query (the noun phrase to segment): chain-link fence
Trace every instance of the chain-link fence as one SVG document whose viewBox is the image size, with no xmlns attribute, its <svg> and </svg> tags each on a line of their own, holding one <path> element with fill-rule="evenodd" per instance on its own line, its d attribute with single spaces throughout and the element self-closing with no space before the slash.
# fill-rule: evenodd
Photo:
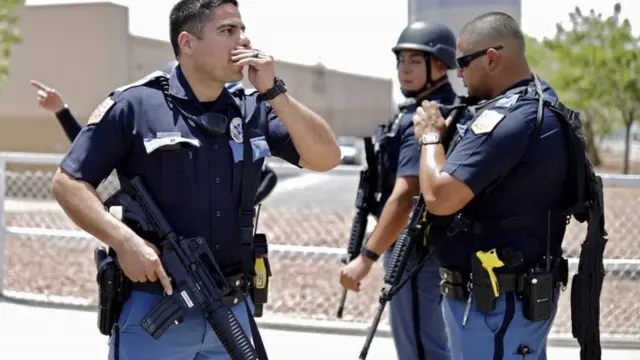
<svg viewBox="0 0 640 360">
<path fill-rule="evenodd" d="M 358 172 L 355 168 L 338 169 L 327 174 L 312 173 L 285 166 L 276 166 L 282 180 L 262 207 L 259 219 L 259 229 L 268 235 L 273 275 L 270 296 L 265 318 L 278 318 L 293 323 L 300 319 L 315 320 L 319 323 L 334 321 L 341 289 L 338 280 L 340 257 L 344 254 L 353 215 Z M 29 156 L 0 153 L 0 205 L 0 222 L 0 273 L 2 294 L 9 297 L 28 297 L 34 300 L 71 303 L 89 306 L 96 304 L 95 270 L 92 260 L 92 250 L 99 243 L 77 228 L 51 198 L 49 187 L 53 171 L 11 171 L 3 167 L 4 163 L 55 163 L 59 157 Z M 607 276 L 602 295 L 601 330 L 604 338 L 640 341 L 640 267 L 639 226 L 640 200 L 640 176 L 604 175 L 606 185 L 605 193 L 607 226 L 610 240 L 605 253 Z M 360 293 L 350 293 L 342 322 L 349 329 L 356 323 L 365 328 L 372 319 L 382 282 L 382 269 L 378 264 L 366 280 Z M 571 258 L 574 270 L 585 233 L 585 226 L 571 222 L 564 244 L 565 254 Z M 561 305 L 553 332 L 556 337 L 570 335 L 569 288 L 562 296 Z M 114 192 L 118 182 L 110 178 L 98 190 L 104 194 Z"/>
</svg>

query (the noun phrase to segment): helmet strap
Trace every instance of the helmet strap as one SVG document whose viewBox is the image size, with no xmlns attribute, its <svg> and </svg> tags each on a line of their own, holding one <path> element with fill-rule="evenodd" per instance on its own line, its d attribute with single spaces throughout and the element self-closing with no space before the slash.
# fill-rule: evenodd
<svg viewBox="0 0 640 360">
<path fill-rule="evenodd" d="M 447 80 L 447 75 L 445 74 L 437 79 L 432 79 L 431 59 L 431 55 L 426 52 L 424 56 L 426 67 L 426 80 L 423 86 L 418 90 L 406 90 L 401 88 L 402 95 L 407 98 L 411 98 L 415 99 L 419 95 L 424 93 L 428 90 L 436 88 Z"/>
</svg>

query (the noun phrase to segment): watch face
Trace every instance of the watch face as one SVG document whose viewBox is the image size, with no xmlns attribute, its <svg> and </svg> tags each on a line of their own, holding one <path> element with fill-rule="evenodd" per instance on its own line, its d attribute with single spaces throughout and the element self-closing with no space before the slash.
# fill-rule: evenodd
<svg viewBox="0 0 640 360">
<path fill-rule="evenodd" d="M 423 144 L 429 144 L 438 143 L 439 141 L 439 135 L 436 133 L 428 133 L 423 135 L 422 140 Z"/>
</svg>

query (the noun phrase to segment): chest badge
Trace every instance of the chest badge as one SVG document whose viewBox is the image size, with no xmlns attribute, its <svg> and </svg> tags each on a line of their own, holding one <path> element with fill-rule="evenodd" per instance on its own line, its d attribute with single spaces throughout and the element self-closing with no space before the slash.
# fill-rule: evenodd
<svg viewBox="0 0 640 360">
<path fill-rule="evenodd" d="M 243 122 L 241 118 L 237 117 L 232 119 L 230 123 L 230 134 L 233 140 L 237 143 L 242 143 L 243 141 Z"/>
</svg>

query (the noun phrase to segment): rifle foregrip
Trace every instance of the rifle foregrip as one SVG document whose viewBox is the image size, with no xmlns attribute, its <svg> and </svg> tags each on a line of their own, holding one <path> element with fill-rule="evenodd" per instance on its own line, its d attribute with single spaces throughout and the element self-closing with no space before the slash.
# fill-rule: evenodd
<svg viewBox="0 0 640 360">
<path fill-rule="evenodd" d="M 186 312 L 182 306 L 174 300 L 173 296 L 166 296 L 157 306 L 147 313 L 140 323 L 140 326 L 156 340 L 160 338 L 165 333 L 167 329 L 183 316 Z"/>
<path fill-rule="evenodd" d="M 389 271 L 385 273 L 384 282 L 387 284 L 392 284 L 396 283 L 404 270 L 406 264 L 407 250 L 408 252 L 411 239 L 411 232 L 405 228 L 395 244 L 391 256 L 389 264 Z"/>
<path fill-rule="evenodd" d="M 255 349 L 234 314 L 231 308 L 223 306 L 208 315 L 207 320 L 218 338 L 230 356 L 231 360 L 258 360 L 259 358 Z"/>
<path fill-rule="evenodd" d="M 348 247 L 349 260 L 353 260 L 356 256 L 357 257 L 361 249 L 364 239 L 368 220 L 367 219 L 368 214 L 365 211 L 359 210 L 355 216 L 353 220 Z"/>
</svg>

